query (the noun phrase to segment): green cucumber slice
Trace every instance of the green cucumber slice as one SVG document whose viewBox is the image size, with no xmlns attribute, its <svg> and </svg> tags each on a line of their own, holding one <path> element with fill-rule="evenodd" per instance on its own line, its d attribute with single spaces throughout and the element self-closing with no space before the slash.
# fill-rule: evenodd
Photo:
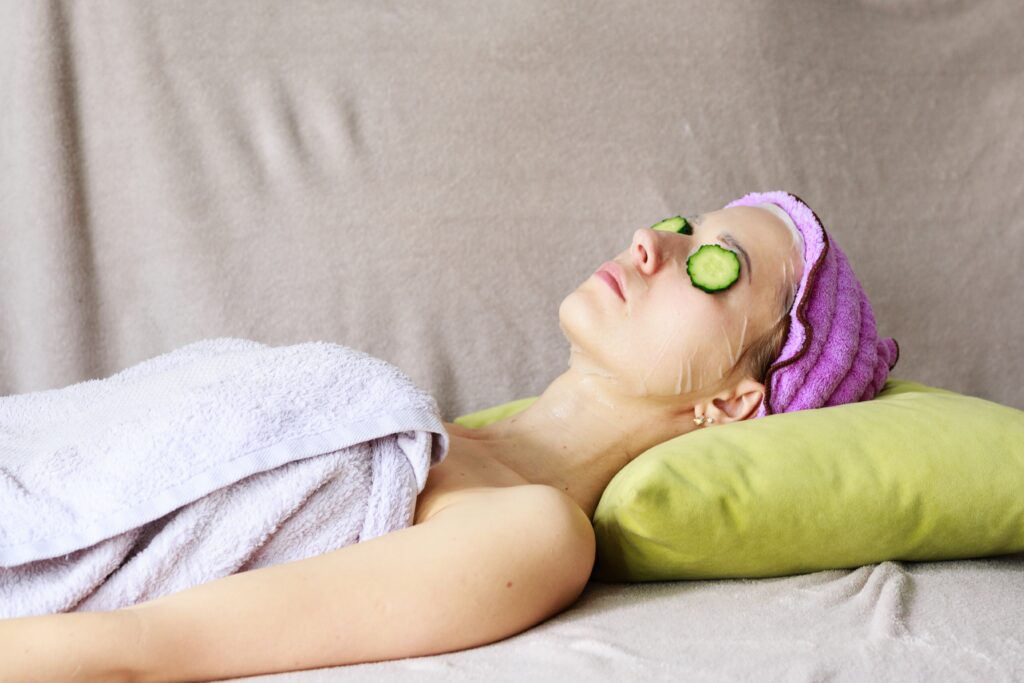
<svg viewBox="0 0 1024 683">
<path fill-rule="evenodd" d="M 651 226 L 651 229 L 656 230 L 675 232 L 691 235 L 693 234 L 693 229 L 687 219 L 681 216 L 674 217 L 665 219 Z"/>
<path fill-rule="evenodd" d="M 739 259 L 735 253 L 716 244 L 704 244 L 687 259 L 687 272 L 694 286 L 706 292 L 712 293 L 725 290 L 732 286 L 739 279 L 740 263 Z"/>
</svg>

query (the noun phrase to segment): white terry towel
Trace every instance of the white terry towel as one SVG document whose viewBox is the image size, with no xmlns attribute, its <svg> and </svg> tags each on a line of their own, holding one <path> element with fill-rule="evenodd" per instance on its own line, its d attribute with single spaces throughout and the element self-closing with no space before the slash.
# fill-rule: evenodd
<svg viewBox="0 0 1024 683">
<path fill-rule="evenodd" d="M 446 458 L 450 441 L 435 401 L 392 364 L 348 347 L 319 341 L 276 348 L 245 339 L 221 338 L 197 342 L 140 363 L 110 377 L 53 390 L 0 397 L 0 618 L 78 611 L 112 610 L 143 602 L 234 573 L 318 555 L 410 525 L 430 467 Z"/>
</svg>

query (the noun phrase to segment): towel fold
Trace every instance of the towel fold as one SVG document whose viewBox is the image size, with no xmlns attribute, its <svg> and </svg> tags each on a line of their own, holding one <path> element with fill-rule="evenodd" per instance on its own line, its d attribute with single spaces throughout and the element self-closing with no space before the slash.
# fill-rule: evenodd
<svg viewBox="0 0 1024 683">
<path fill-rule="evenodd" d="M 436 402 L 393 365 L 348 347 L 319 341 L 276 348 L 245 339 L 222 338 L 197 342 L 142 362 L 112 376 L 59 389 L 0 397 L 0 619 L 72 611 L 112 610 L 136 604 L 238 572 L 314 556 L 409 526 L 432 465 L 446 458 L 449 442 Z"/>
</svg>

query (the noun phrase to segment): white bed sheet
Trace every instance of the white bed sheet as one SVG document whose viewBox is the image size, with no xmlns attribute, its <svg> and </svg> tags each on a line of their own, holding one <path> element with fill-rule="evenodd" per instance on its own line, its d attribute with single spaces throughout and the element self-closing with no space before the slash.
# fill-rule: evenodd
<svg viewBox="0 0 1024 683">
<path fill-rule="evenodd" d="M 1023 681 L 1024 669 L 1024 553 L 980 559 L 937 562 L 883 562 L 849 570 L 832 570 L 780 578 L 617 584 L 590 583 L 574 607 L 525 632 L 488 646 L 441 655 L 236 679 L 253 681 L 311 683 L 346 681 L 616 681 Z"/>
</svg>

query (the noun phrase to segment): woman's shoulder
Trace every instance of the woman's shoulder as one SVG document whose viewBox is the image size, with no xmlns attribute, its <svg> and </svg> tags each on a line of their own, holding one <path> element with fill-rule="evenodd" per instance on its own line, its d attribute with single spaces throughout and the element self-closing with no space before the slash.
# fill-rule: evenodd
<svg viewBox="0 0 1024 683">
<path fill-rule="evenodd" d="M 424 525 L 433 520 L 445 520 L 444 524 L 464 527 L 467 533 L 486 527 L 493 536 L 500 537 L 515 531 L 508 541 L 517 547 L 528 544 L 547 547 L 557 551 L 545 556 L 556 562 L 564 562 L 573 557 L 592 567 L 596 551 L 596 539 L 590 519 L 570 495 L 554 487 L 542 484 L 527 483 L 522 485 L 491 487 L 480 487 L 462 490 L 447 498 L 445 504 L 419 523 Z"/>
<path fill-rule="evenodd" d="M 540 572 L 553 580 L 559 576 L 568 577 L 576 596 L 589 579 L 596 559 L 596 536 L 589 517 L 568 494 L 554 487 L 542 484 L 525 483 L 505 486 L 484 486 L 454 490 L 432 499 L 428 498 L 421 517 L 417 504 L 418 528 L 426 531 L 436 527 L 445 539 L 480 538 L 481 560 L 492 564 L 478 567 L 482 572 L 489 565 L 506 572 L 512 561 L 525 573 Z M 507 551 L 508 556 L 495 556 L 490 548 L 496 545 Z"/>
<path fill-rule="evenodd" d="M 539 515 L 548 513 L 551 507 L 559 506 L 573 514 L 575 510 L 589 523 L 589 519 L 573 498 L 563 491 L 545 484 L 523 483 L 514 485 L 492 486 L 479 486 L 432 492 L 433 495 L 425 489 L 417 501 L 417 512 L 414 524 L 424 523 L 442 511 L 457 504 L 467 507 L 470 503 L 487 506 L 490 501 L 516 500 L 524 503 L 520 509 L 526 514 L 534 511 Z"/>
</svg>

